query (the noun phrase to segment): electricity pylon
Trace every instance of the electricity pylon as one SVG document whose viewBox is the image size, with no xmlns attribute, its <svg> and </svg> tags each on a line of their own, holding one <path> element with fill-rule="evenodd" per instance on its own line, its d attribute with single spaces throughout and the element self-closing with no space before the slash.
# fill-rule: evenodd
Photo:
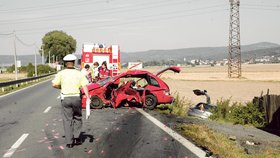
<svg viewBox="0 0 280 158">
<path fill-rule="evenodd" d="M 239 12 L 240 0 L 229 0 L 230 4 L 230 20 L 229 39 L 229 48 L 228 67 L 228 77 L 231 78 L 240 78 L 241 76 L 241 57 L 240 38 L 240 23 Z"/>
</svg>

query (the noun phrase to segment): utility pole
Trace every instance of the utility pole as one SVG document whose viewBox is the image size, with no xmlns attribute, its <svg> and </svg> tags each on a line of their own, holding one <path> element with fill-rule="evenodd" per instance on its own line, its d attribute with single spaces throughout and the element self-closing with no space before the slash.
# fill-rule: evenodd
<svg viewBox="0 0 280 158">
<path fill-rule="evenodd" d="M 50 50 L 49 52 L 49 67 L 50 65 Z"/>
<path fill-rule="evenodd" d="M 36 50 L 36 44 L 35 46 L 35 77 L 37 77 L 37 63 Z"/>
<path fill-rule="evenodd" d="M 231 78 L 240 78 L 241 76 L 241 57 L 240 38 L 240 23 L 239 12 L 240 0 L 229 0 L 230 4 L 230 19 L 229 38 L 229 48 L 228 67 L 228 77 Z"/>
<path fill-rule="evenodd" d="M 44 49 L 40 49 L 42 50 L 42 65 L 44 65 Z"/>
<path fill-rule="evenodd" d="M 15 76 L 16 80 L 18 80 L 18 76 L 17 63 L 17 59 L 16 46 L 16 36 L 15 31 L 13 31 L 14 39 L 14 56 L 15 70 Z"/>
</svg>

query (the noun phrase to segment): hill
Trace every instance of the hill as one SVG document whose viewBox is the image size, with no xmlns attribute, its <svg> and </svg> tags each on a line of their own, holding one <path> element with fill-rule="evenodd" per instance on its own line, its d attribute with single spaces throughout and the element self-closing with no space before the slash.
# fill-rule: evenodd
<svg viewBox="0 0 280 158">
<path fill-rule="evenodd" d="M 206 60 L 204 59 L 216 60 L 220 60 L 224 59 L 228 57 L 228 47 L 209 47 L 187 48 L 167 50 L 154 50 L 134 52 L 121 52 L 121 62 L 124 63 L 135 61 L 141 61 L 145 62 L 152 61 L 159 61 L 166 60 L 184 61 L 184 57 L 186 61 L 194 59 L 199 59 Z M 276 57 L 280 56 L 280 45 L 272 43 L 266 42 L 260 42 L 262 43 L 257 43 L 249 45 L 245 45 L 241 46 L 242 56 L 242 60 L 259 57 L 266 56 L 276 56 Z M 13 55 L 0 55 L 0 67 L 13 65 L 14 59 Z M 34 55 L 19 55 L 17 60 L 21 60 L 22 65 L 26 65 L 31 62 L 34 65 Z M 37 55 L 37 63 L 41 65 L 41 56 Z M 80 55 L 77 56 L 80 57 Z"/>
<path fill-rule="evenodd" d="M 201 59 L 220 60 L 224 59 L 228 57 L 228 47 L 199 47 L 197 48 L 186 48 L 182 49 L 164 50 L 153 50 L 138 52 L 131 52 L 127 53 L 123 52 L 121 54 L 121 59 L 122 63 L 128 62 L 131 61 L 139 61 L 139 60 L 144 62 L 156 60 L 156 61 L 167 60 L 173 60 L 180 61 L 184 60 L 185 57 L 186 60 L 197 59 Z M 272 43 L 266 42 L 261 42 L 263 43 L 258 43 L 254 44 L 241 46 L 242 55 L 242 59 L 246 59 L 254 57 L 260 57 L 268 54 L 272 55 L 275 54 L 275 55 L 279 54 L 280 49 L 280 45 Z"/>
<path fill-rule="evenodd" d="M 9 66 L 13 65 L 14 63 L 14 56 L 12 55 L 0 55 L 0 67 Z M 28 65 L 28 63 L 32 63 L 34 66 L 35 60 L 35 56 L 33 55 L 18 55 L 16 59 L 21 61 L 21 65 Z M 37 64 L 41 64 L 42 63 L 41 61 L 42 59 L 40 55 L 38 55 L 36 56 L 37 60 L 36 59 Z"/>
</svg>

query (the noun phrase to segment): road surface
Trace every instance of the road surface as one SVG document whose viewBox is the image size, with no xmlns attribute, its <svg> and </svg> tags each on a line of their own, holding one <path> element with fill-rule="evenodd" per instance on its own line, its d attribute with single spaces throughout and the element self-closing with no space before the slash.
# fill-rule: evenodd
<svg viewBox="0 0 280 158">
<path fill-rule="evenodd" d="M 97 158 L 101 157 L 108 158 L 112 157 L 117 158 L 173 158 L 184 158 L 201 157 L 198 155 L 204 155 L 204 153 L 192 148 L 188 149 L 188 143 L 183 145 L 186 140 L 176 137 L 175 131 L 169 131 L 168 127 L 164 125 L 160 126 L 156 119 L 147 113 L 156 113 L 132 108 L 121 108 L 119 109 L 107 108 L 99 110 L 93 110 L 89 119 L 83 121 L 83 131 L 82 136 L 83 144 L 70 149 L 65 148 L 65 144 L 61 113 L 61 107 L 59 97 L 59 91 L 51 87 L 51 81 L 46 81 L 42 83 L 26 89 L 4 96 L 0 96 L 0 153 L 2 157 L 29 158 L 37 157 L 44 158 L 77 158 L 92 157 Z"/>
</svg>

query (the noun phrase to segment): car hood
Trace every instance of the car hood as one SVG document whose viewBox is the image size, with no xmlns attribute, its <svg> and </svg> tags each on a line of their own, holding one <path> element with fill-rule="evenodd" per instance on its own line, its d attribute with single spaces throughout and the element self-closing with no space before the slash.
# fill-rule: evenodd
<svg viewBox="0 0 280 158">
<path fill-rule="evenodd" d="M 176 73 L 179 73 L 181 70 L 181 68 L 177 66 L 172 66 L 168 67 L 159 71 L 159 72 L 154 73 L 154 75 L 158 76 L 167 71 L 170 70 Z"/>
<path fill-rule="evenodd" d="M 100 87 L 100 85 L 96 83 L 91 83 L 93 84 L 90 84 L 87 86 L 89 91 L 96 89 Z M 82 87 L 81 89 L 81 93 L 84 94 L 84 91 Z"/>
</svg>

